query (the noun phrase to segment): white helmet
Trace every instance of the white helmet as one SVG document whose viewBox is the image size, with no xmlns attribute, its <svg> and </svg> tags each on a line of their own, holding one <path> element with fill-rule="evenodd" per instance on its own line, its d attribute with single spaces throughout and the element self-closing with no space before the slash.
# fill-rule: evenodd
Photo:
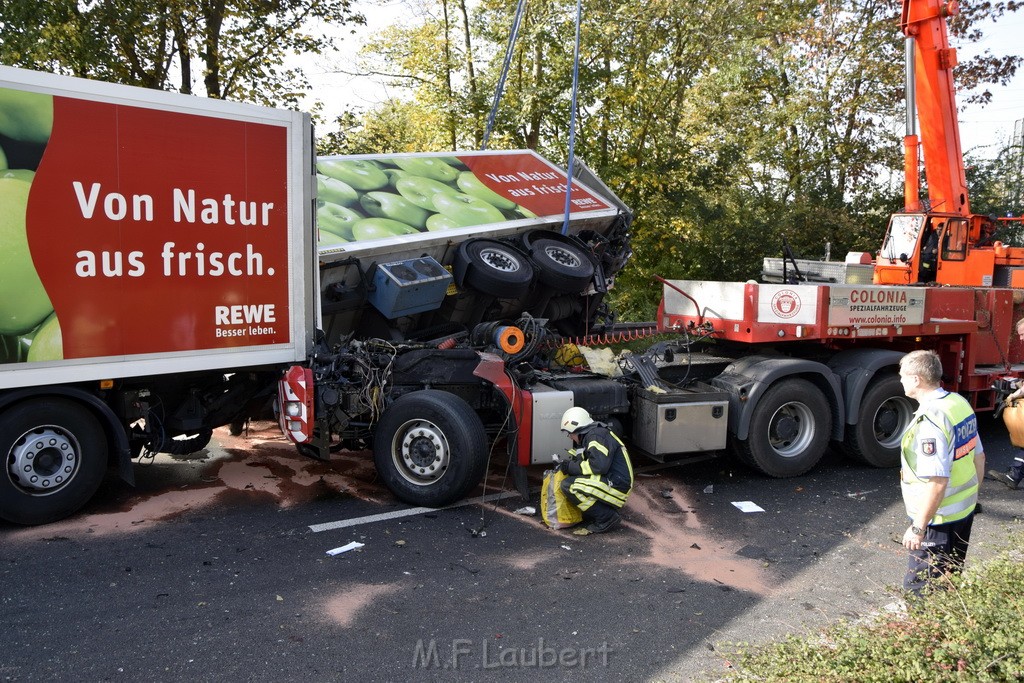
<svg viewBox="0 0 1024 683">
<path fill-rule="evenodd" d="M 588 411 L 580 407 L 573 407 L 566 410 L 562 417 L 561 426 L 562 431 L 572 434 L 592 424 L 593 420 Z"/>
</svg>

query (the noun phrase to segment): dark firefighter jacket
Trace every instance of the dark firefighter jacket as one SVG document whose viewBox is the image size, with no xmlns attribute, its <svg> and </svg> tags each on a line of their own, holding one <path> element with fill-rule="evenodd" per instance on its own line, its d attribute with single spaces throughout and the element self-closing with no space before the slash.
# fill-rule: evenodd
<svg viewBox="0 0 1024 683">
<path fill-rule="evenodd" d="M 627 494 L 633 486 L 633 472 L 627 451 L 621 440 L 604 425 L 600 423 L 596 423 L 584 432 L 580 447 L 576 449 L 576 454 L 572 459 L 563 463 L 563 469 L 569 476 L 595 476 L 600 478 L 613 488 Z"/>
</svg>

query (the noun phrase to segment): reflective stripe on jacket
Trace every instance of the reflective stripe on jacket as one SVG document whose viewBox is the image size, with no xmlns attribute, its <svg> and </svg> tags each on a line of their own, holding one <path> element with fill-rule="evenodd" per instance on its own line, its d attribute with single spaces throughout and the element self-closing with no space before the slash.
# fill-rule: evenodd
<svg viewBox="0 0 1024 683">
<path fill-rule="evenodd" d="M 965 518 L 973 511 L 977 501 L 978 483 L 974 457 L 978 442 L 977 431 L 977 419 L 969 403 L 960 394 L 949 393 L 932 401 L 919 411 L 903 436 L 901 446 L 901 485 L 907 514 L 913 519 L 924 498 L 926 480 L 916 475 L 919 455 L 916 451 L 916 434 L 921 423 L 927 419 L 942 431 L 950 448 L 952 459 L 949 478 L 943 499 L 929 524 L 942 524 Z"/>
</svg>

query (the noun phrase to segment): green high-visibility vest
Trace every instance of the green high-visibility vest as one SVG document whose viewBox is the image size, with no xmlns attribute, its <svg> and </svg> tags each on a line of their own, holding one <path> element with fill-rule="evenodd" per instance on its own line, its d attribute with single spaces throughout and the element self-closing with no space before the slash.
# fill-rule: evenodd
<svg viewBox="0 0 1024 683">
<path fill-rule="evenodd" d="M 902 439 L 901 458 L 901 485 L 907 514 L 913 519 L 924 499 L 924 484 L 928 481 L 916 475 L 919 455 L 915 452 L 916 434 L 921 423 L 926 419 L 939 427 L 953 448 L 953 458 L 946 490 L 938 509 L 929 524 L 943 524 L 965 518 L 973 511 L 977 501 L 979 483 L 974 458 L 978 442 L 977 418 L 968 402 L 960 395 L 947 392 L 944 396 L 927 404 L 926 408 L 918 412 Z"/>
</svg>

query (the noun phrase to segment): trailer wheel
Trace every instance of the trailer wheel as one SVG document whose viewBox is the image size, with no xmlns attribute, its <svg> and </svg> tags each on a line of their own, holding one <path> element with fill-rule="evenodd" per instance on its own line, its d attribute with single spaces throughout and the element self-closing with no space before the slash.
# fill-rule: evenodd
<svg viewBox="0 0 1024 683">
<path fill-rule="evenodd" d="M 481 238 L 465 241 L 456 253 L 456 270 L 465 269 L 465 284 L 489 296 L 515 299 L 526 293 L 533 279 L 534 272 L 527 256 L 517 249 L 498 240 Z"/>
<path fill-rule="evenodd" d="M 4 472 L 0 479 L 0 517 L 14 523 L 28 525 L 45 524 L 68 516 L 85 504 L 98 488 L 104 476 L 107 463 L 107 441 L 101 426 L 88 410 L 71 401 L 60 399 L 40 399 L 19 404 L 0 415 L 0 452 L 4 459 Z"/>
<path fill-rule="evenodd" d="M 737 442 L 742 452 L 740 457 L 766 475 L 779 478 L 791 477 L 805 473 L 816 465 L 824 454 L 831 432 L 831 413 L 824 395 L 813 383 L 802 379 L 790 378 L 781 381 L 767 390 L 755 407 L 747 440 Z"/>
<path fill-rule="evenodd" d="M 889 375 L 873 383 L 864 394 L 858 412 L 858 423 L 848 430 L 844 444 L 848 453 L 859 460 L 875 467 L 884 468 L 899 466 L 901 439 L 903 433 L 912 420 L 915 411 L 914 402 L 905 395 L 898 375 Z"/>
<path fill-rule="evenodd" d="M 564 293 L 577 293 L 587 288 L 594 276 L 594 266 L 583 251 L 571 244 L 550 239 L 539 239 L 532 243 L 530 255 L 539 272 L 539 280 L 544 284 Z"/>
<path fill-rule="evenodd" d="M 376 427 L 373 450 L 377 471 L 388 488 L 401 500 L 410 504 L 431 507 L 440 507 L 459 500 L 482 480 L 485 472 L 487 453 L 487 442 L 483 424 L 471 406 L 457 396 L 438 390 L 420 390 L 402 396 L 387 408 Z"/>
</svg>

